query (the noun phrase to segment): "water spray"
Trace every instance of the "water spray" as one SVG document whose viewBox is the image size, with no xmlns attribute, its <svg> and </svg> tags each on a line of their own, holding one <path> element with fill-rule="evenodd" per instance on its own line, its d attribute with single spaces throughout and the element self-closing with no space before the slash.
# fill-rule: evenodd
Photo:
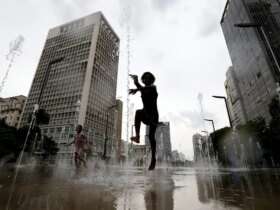
<svg viewBox="0 0 280 210">
<path fill-rule="evenodd" d="M 126 111 L 125 115 L 126 119 L 126 142 L 128 143 L 130 139 L 129 137 L 130 133 L 130 98 L 129 94 L 130 82 L 130 76 L 129 76 L 131 72 L 130 70 L 131 62 L 131 30 L 130 26 L 131 12 L 131 7 L 128 3 L 123 9 L 123 13 L 122 17 L 124 24 L 125 22 L 125 26 L 126 46 L 126 50 L 125 48 L 126 54 L 126 60 L 127 58 L 126 67 L 126 87 L 127 91 L 126 100 Z M 127 153 L 126 155 L 128 156 L 128 150 L 125 152 Z"/>
<path fill-rule="evenodd" d="M 9 73 L 14 63 L 15 57 L 20 55 L 21 53 L 22 55 L 22 46 L 24 41 L 24 37 L 21 35 L 19 35 L 14 41 L 10 42 L 9 48 L 9 52 L 6 56 L 6 61 L 7 59 L 9 63 L 4 76 L 1 82 L 0 87 L 0 94 L 2 93 L 3 89 L 8 78 Z"/>
</svg>

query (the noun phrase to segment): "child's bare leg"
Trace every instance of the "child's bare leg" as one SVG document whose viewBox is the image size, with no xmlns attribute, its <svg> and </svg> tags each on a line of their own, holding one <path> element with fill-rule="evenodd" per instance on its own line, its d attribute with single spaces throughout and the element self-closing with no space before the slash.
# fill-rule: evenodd
<svg viewBox="0 0 280 210">
<path fill-rule="evenodd" d="M 85 168 L 87 168 L 87 164 L 85 159 L 81 158 L 80 160 L 83 164 Z"/>
<path fill-rule="evenodd" d="M 82 156 L 81 160 L 83 163 L 85 168 L 87 168 L 87 160 L 85 156 L 85 154 L 83 154 L 83 158 Z"/>
<path fill-rule="evenodd" d="M 151 157 L 151 163 L 149 167 L 149 170 L 153 170 L 155 168 L 156 162 L 156 143 L 155 134 L 157 126 L 155 125 L 150 125 L 149 132 L 149 137 L 151 149 L 152 156 Z"/>
<path fill-rule="evenodd" d="M 76 152 L 74 157 L 75 165 L 78 169 L 80 165 L 80 163 L 79 158 L 77 153 Z"/>
<path fill-rule="evenodd" d="M 142 110 L 137 110 L 135 116 L 135 121 L 134 123 L 136 135 L 135 137 L 131 137 L 131 140 L 137 143 L 141 142 L 140 141 L 140 130 L 142 118 L 143 112 Z"/>
</svg>

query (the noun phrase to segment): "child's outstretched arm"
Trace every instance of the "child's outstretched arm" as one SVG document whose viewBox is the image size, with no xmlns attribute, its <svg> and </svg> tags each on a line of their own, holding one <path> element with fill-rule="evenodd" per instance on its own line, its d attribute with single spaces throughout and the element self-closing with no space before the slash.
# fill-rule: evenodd
<svg viewBox="0 0 280 210">
<path fill-rule="evenodd" d="M 132 74 L 128 75 L 134 80 L 134 83 L 138 90 L 141 90 L 143 88 L 141 84 L 140 84 L 138 80 L 138 76 L 136 75 L 130 75 Z"/>
<path fill-rule="evenodd" d="M 139 90 L 137 89 L 129 89 L 129 94 L 133 94 L 132 95 L 136 94 Z"/>
</svg>

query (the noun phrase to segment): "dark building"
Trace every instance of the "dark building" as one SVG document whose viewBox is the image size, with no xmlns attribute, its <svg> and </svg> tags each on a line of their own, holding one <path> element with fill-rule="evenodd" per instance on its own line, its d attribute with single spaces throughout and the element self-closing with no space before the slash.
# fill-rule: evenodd
<svg viewBox="0 0 280 210">
<path fill-rule="evenodd" d="M 240 91 L 240 98 L 244 106 L 244 113 L 240 112 L 239 119 L 245 118 L 246 121 L 251 120 L 259 116 L 265 117 L 266 121 L 270 120 L 270 116 L 268 106 L 271 100 L 276 94 L 277 83 L 279 80 L 279 71 L 278 64 L 280 60 L 280 43 L 279 34 L 280 30 L 279 26 L 280 20 L 280 5 L 278 0 L 231 0 L 227 2 L 221 21 L 222 28 L 233 66 L 231 70 Z M 251 27 L 243 28 L 235 27 L 235 25 L 240 23 L 251 23 L 258 24 L 260 27 Z M 232 103 L 233 109 L 237 110 L 236 106 L 241 106 L 240 103 L 233 104 Z M 276 56 L 274 60 L 273 54 Z"/>
</svg>

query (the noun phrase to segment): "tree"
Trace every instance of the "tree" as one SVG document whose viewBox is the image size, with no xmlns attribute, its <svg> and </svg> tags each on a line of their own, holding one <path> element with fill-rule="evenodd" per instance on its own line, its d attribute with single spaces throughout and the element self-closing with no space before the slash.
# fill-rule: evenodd
<svg viewBox="0 0 280 210">
<path fill-rule="evenodd" d="M 266 138 L 269 131 L 267 126 L 266 125 L 265 119 L 262 117 L 258 117 L 248 122 L 244 125 L 241 125 L 237 127 L 237 129 L 241 135 L 243 135 L 247 137 L 249 136 L 251 137 L 255 137 L 259 139 L 261 139 Z"/>
<path fill-rule="evenodd" d="M 211 133 L 210 135 L 212 142 L 214 153 L 213 155 L 218 157 L 218 161 L 223 165 L 226 166 L 227 162 L 227 154 L 225 154 L 224 147 L 225 143 L 226 145 L 227 138 L 228 140 L 231 134 L 232 130 L 232 129 L 228 127 L 226 127 L 221 129 L 214 131 L 216 132 Z"/>
<path fill-rule="evenodd" d="M 30 130 L 30 133 L 26 143 L 25 152 L 32 152 L 33 144 L 34 146 L 35 141 L 37 142 L 41 140 L 41 129 L 37 126 L 34 127 L 34 128 Z M 20 151 L 22 150 L 27 136 L 29 130 L 29 126 L 25 126 L 23 127 L 18 129 L 16 135 L 17 133 L 17 143 L 20 149 Z"/>
<path fill-rule="evenodd" d="M 43 139 L 41 134 L 41 130 L 39 126 L 34 126 L 34 128 L 30 130 L 30 133 L 27 139 L 26 138 L 29 130 L 29 126 L 25 126 L 17 130 L 15 127 L 8 126 L 3 119 L 0 122 L 0 159 L 6 157 L 10 158 L 6 160 L 10 162 L 15 162 L 23 148 L 25 141 L 27 140 L 24 152 L 30 153 L 33 152 L 33 148 L 37 146 L 37 143 L 43 140 L 42 144 L 42 148 L 44 151 L 44 158 L 56 155 L 59 150 L 57 143 L 53 141 L 51 137 L 43 136 Z M 41 123 L 45 123 L 47 118 L 44 119 L 39 117 L 42 120 L 38 121 Z"/>
<path fill-rule="evenodd" d="M 269 105 L 269 111 L 270 113 L 272 118 L 269 125 L 270 129 L 270 133 L 271 145 L 272 156 L 276 164 L 280 164 L 280 104 L 279 99 L 277 96 L 272 99 L 270 104 Z"/>
<path fill-rule="evenodd" d="M 275 97 L 271 100 L 271 101 L 269 105 L 269 110 L 270 114 L 273 119 L 279 119 L 280 117 L 280 105 L 278 96 L 277 96 Z"/>
<path fill-rule="evenodd" d="M 16 128 L 9 126 L 6 124 L 4 119 L 0 120 L 0 137 L 1 135 L 0 142 L 0 159 L 1 159 L 8 156 L 12 156 L 11 159 L 15 159 L 16 157 L 16 151 L 18 150 L 17 145 L 16 132 Z"/>
<path fill-rule="evenodd" d="M 39 109 L 36 114 L 36 118 L 37 122 L 38 125 L 43 124 L 49 124 L 50 116 L 46 111 L 45 109 Z"/>
<path fill-rule="evenodd" d="M 271 133 L 275 140 L 276 139 L 280 139 L 280 104 L 278 98 L 279 97 L 274 97 L 269 105 L 269 111 L 272 118 L 270 122 L 270 129 Z"/>
</svg>

